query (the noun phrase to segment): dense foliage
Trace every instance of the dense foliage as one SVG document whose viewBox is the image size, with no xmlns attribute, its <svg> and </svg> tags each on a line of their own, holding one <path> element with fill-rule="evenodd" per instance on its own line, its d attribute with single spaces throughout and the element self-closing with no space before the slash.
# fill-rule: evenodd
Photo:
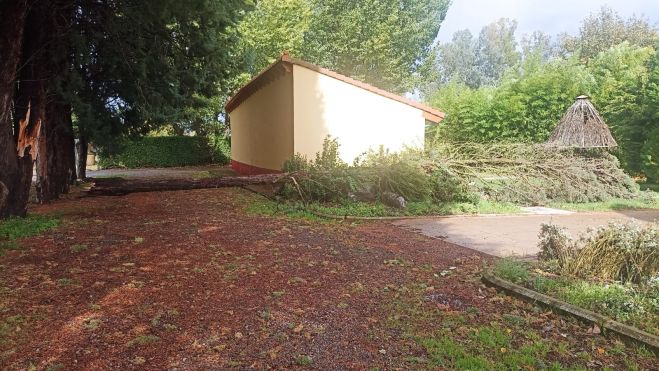
<svg viewBox="0 0 659 371">
<path fill-rule="evenodd" d="M 170 167 L 209 164 L 216 158 L 222 158 L 222 154 L 216 154 L 214 150 L 205 137 L 177 136 L 148 137 L 132 140 L 125 140 L 115 144 L 111 152 L 107 149 L 100 153 L 99 165 L 104 168 L 116 167 L 129 168 L 152 167 Z"/>
<path fill-rule="evenodd" d="M 259 72 L 286 50 L 294 56 L 395 92 L 403 93 L 412 89 L 417 85 L 432 43 L 436 36 L 449 4 L 447 0 L 400 1 L 396 0 L 377 1 L 373 0 L 357 2 L 346 0 L 264 0 L 258 2 L 254 11 L 237 27 L 241 38 L 241 51 L 247 64 L 248 75 Z"/>
<path fill-rule="evenodd" d="M 615 152 L 624 169 L 635 175 L 645 172 L 651 179 L 658 170 L 651 154 L 653 146 L 650 133 L 659 125 L 659 57 L 655 50 L 658 38 L 657 31 L 642 18 L 623 19 L 609 9 L 603 8 L 600 12 L 584 20 L 580 34 L 573 37 L 564 36 L 555 42 L 545 34 L 535 33 L 522 39 L 522 53 L 515 50 L 514 22 L 500 21 L 484 28 L 477 41 L 466 31 L 457 32 L 452 41 L 435 47 L 437 77 L 423 88 L 426 102 L 448 113 L 445 120 L 431 136 L 454 141 L 490 142 L 495 141 L 542 142 L 546 140 L 564 113 L 578 95 L 588 94 L 610 128 L 620 147 Z M 484 49 L 497 55 L 498 64 L 485 62 Z"/>
</svg>

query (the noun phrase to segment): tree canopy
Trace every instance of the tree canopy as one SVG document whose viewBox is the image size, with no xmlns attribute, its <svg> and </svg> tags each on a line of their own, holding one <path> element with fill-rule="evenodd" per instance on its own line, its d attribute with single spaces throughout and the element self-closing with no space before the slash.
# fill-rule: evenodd
<svg viewBox="0 0 659 371">
<path fill-rule="evenodd" d="M 243 55 L 247 63 L 247 71 L 251 74 L 258 72 L 274 60 L 285 50 L 297 57 L 389 90 L 400 93 L 412 90 L 418 82 L 419 72 L 426 58 L 448 8 L 449 0 L 426 0 L 420 1 L 402 0 L 371 0 L 356 2 L 345 0 L 286 0 L 282 1 L 264 0 L 257 4 L 254 12 L 248 15 L 238 27 L 242 39 Z"/>
</svg>

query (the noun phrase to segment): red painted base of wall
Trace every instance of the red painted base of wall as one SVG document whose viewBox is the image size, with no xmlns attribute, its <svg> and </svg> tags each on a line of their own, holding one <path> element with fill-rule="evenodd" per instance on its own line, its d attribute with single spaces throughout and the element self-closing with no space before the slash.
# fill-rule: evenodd
<svg viewBox="0 0 659 371">
<path fill-rule="evenodd" d="M 263 168 L 257 167 L 233 160 L 231 160 L 231 166 L 237 173 L 245 175 L 256 175 L 263 174 L 280 173 L 281 171 Z"/>
</svg>

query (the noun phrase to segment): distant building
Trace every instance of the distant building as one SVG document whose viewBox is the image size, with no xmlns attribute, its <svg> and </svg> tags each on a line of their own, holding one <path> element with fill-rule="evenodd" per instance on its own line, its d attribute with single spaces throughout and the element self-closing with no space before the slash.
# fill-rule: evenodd
<svg viewBox="0 0 659 371">
<path fill-rule="evenodd" d="M 322 148 L 323 141 L 328 135 L 339 140 L 341 160 L 351 163 L 357 156 L 370 149 L 378 149 L 381 145 L 395 152 L 407 147 L 423 147 L 426 122 L 439 123 L 445 113 L 301 60 L 293 59 L 285 53 L 282 57 L 240 89 L 227 103 L 226 110 L 230 115 L 232 167 L 241 174 L 254 174 L 280 171 L 284 162 L 298 152 L 312 159 Z"/>
</svg>

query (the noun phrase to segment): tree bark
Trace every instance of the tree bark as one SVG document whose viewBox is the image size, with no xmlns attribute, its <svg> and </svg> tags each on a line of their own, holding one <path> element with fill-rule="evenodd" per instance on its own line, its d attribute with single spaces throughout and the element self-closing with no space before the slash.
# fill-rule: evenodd
<svg viewBox="0 0 659 371">
<path fill-rule="evenodd" d="M 16 121 L 25 123 L 25 128 L 18 136 L 19 155 L 23 162 L 23 170 L 28 173 L 23 175 L 22 182 L 25 192 L 29 192 L 32 176 L 33 163 L 40 160 L 46 152 L 47 144 L 44 133 L 46 122 L 45 112 L 46 108 L 46 89 L 48 77 L 48 64 L 45 54 L 45 47 L 48 33 L 45 20 L 47 16 L 46 3 L 42 2 L 35 2 L 30 7 L 25 19 L 25 30 L 23 36 L 23 46 L 20 65 L 21 67 L 17 83 L 16 95 L 14 103 L 14 113 Z M 42 189 L 42 184 L 37 176 L 36 188 L 38 192 Z M 29 147 L 31 154 L 26 154 Z M 26 147 L 25 151 L 21 148 Z"/>
<path fill-rule="evenodd" d="M 61 1 L 39 1 L 32 6 L 26 18 L 21 71 L 15 107 L 17 118 L 26 117 L 27 107 L 32 107 L 29 118 L 31 130 L 35 130 L 37 123 L 41 122 L 36 163 L 37 176 L 35 185 L 37 202 L 44 203 L 57 198 L 60 194 L 68 192 L 70 186 L 75 180 L 75 161 L 73 131 L 71 117 L 71 108 L 62 97 L 62 89 L 66 89 L 66 77 L 69 65 L 68 51 L 61 43 L 70 15 L 70 8 Z"/>
<path fill-rule="evenodd" d="M 70 185 L 75 182 L 75 163 L 74 140 L 71 117 L 71 107 L 61 101 L 57 95 L 46 104 L 46 119 L 42 134 L 44 146 L 42 152 L 37 160 L 37 200 L 42 203 L 58 198 L 62 194 L 69 193 Z"/>
<path fill-rule="evenodd" d="M 29 163 L 30 167 L 29 176 L 25 170 L 27 166 L 25 159 L 18 159 L 16 143 L 13 131 L 12 110 L 12 103 L 14 98 L 17 70 L 21 57 L 25 20 L 29 6 L 28 0 L 4 0 L 0 5 L 0 52 L 2 56 L 0 60 L 0 219 L 13 215 L 24 216 L 26 212 L 29 193 L 29 184 L 25 186 L 26 180 L 31 180 L 31 159 Z"/>
<path fill-rule="evenodd" d="M 82 180 L 86 179 L 87 156 L 88 154 L 88 145 L 87 138 L 81 134 L 78 140 L 75 145 L 76 159 L 76 172 L 78 180 Z"/>
</svg>

